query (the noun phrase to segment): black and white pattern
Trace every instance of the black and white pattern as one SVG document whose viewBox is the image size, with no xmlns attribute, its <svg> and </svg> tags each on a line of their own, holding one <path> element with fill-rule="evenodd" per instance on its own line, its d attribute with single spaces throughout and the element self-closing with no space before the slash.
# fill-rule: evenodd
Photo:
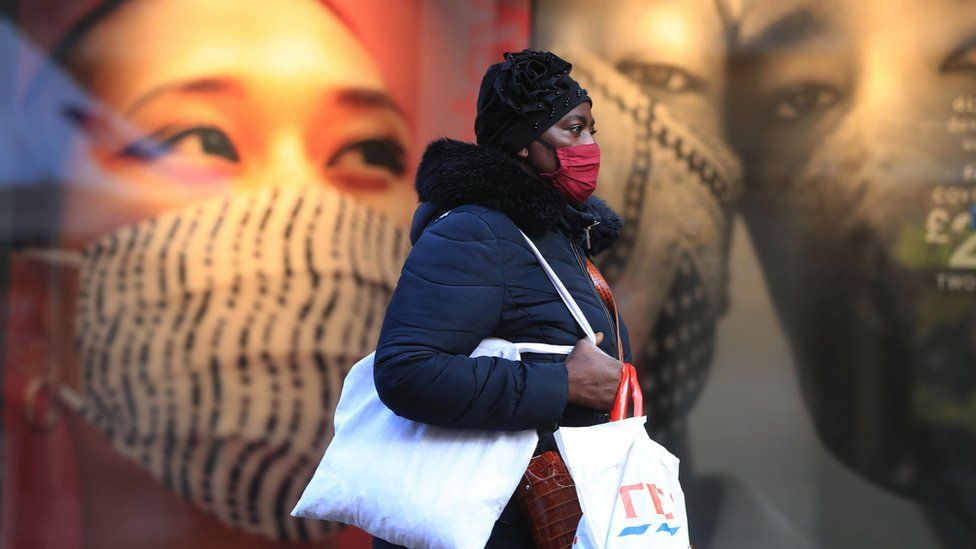
<svg viewBox="0 0 976 549">
<path fill-rule="evenodd" d="M 289 514 L 333 434 L 332 417 L 346 371 L 375 347 L 384 312 L 410 245 L 405 230 L 381 215 L 326 187 L 283 186 L 217 199 L 163 215 L 113 233 L 88 248 L 84 255 L 77 343 L 83 365 L 83 414 L 104 433 L 118 450 L 147 467 L 164 485 L 234 527 L 278 540 L 307 540 L 321 536 L 331 525 L 292 518 Z"/>
<path fill-rule="evenodd" d="M 728 259 L 733 217 L 743 188 L 740 162 L 724 142 L 676 120 L 666 105 L 652 99 L 645 91 L 606 62 L 586 52 L 573 52 L 574 74 L 589 91 L 601 129 L 600 144 L 604 154 L 597 193 L 625 219 L 619 242 L 597 261 L 621 300 L 637 365 L 649 405 L 648 428 L 655 439 L 666 444 L 683 426 L 683 419 L 701 389 L 710 364 L 717 320 L 727 307 Z"/>
</svg>

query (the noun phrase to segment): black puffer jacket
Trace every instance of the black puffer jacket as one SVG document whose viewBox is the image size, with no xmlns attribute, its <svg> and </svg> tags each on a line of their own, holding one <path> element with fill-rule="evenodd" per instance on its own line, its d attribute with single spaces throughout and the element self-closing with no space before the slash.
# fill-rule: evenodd
<svg viewBox="0 0 976 549">
<path fill-rule="evenodd" d="M 496 430 L 538 429 L 541 436 L 539 451 L 554 448 L 551 434 L 559 425 L 591 425 L 609 420 L 606 411 L 589 409 L 567 403 L 567 373 L 563 355 L 526 354 L 521 362 L 492 357 L 469 358 L 470 354 L 485 337 L 497 337 L 512 341 L 573 345 L 584 336 L 518 229 L 528 234 L 572 294 L 595 331 L 606 334 L 601 347 L 610 356 L 617 356 L 616 330 L 585 269 L 584 258 L 611 247 L 621 229 L 621 219 L 600 200 L 592 197 L 580 206 L 570 206 L 551 185 L 524 171 L 513 159 L 492 150 L 444 138 L 430 144 L 419 166 L 416 185 L 421 202 L 414 216 L 411 238 L 414 246 L 407 259 L 385 317 L 375 356 L 375 381 L 380 398 L 399 416 L 444 427 Z M 489 547 L 532 546 L 522 518 L 511 502 L 494 529 Z M 625 326 L 622 336 L 625 358 L 631 360 Z"/>
</svg>

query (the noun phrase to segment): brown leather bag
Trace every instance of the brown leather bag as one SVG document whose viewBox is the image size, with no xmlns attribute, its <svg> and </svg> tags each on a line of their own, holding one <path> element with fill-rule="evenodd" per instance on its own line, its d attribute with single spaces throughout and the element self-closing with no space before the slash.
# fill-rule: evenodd
<svg viewBox="0 0 976 549">
<path fill-rule="evenodd" d="M 563 549 L 571 547 L 582 513 L 575 489 L 575 485 L 565 464 L 558 453 L 554 451 L 548 451 L 532 458 L 520 484 L 516 498 L 522 511 L 528 520 L 533 540 L 539 549 Z"/>
<path fill-rule="evenodd" d="M 548 451 L 532 458 L 516 493 L 516 499 L 523 513 L 527 517 L 533 540 L 539 549 L 566 549 L 571 548 L 582 513 L 572 477 L 558 452 Z M 611 416 L 612 421 L 621 419 L 625 416 L 629 397 L 634 407 L 634 415 L 643 415 L 642 397 L 633 365 L 625 362 Z M 618 359 L 623 362 L 623 350 L 619 326 L 619 316 L 609 287 L 592 262 L 587 257 L 587 269 L 599 294 L 615 317 L 617 338 Z"/>
</svg>

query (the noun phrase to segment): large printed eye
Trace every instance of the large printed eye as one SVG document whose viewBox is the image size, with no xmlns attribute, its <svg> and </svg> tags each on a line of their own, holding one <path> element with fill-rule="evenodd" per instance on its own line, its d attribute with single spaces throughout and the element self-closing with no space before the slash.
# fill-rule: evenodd
<svg viewBox="0 0 976 549">
<path fill-rule="evenodd" d="M 820 113 L 830 108 L 839 102 L 841 95 L 839 91 L 832 87 L 816 83 L 804 83 L 791 86 L 774 94 L 768 108 L 771 115 L 776 121 L 788 123 L 795 122 Z"/>
<path fill-rule="evenodd" d="M 648 63 L 633 61 L 624 61 L 617 64 L 618 70 L 640 86 L 650 91 L 673 93 L 684 93 L 703 89 L 704 85 L 703 81 L 682 68 L 667 64 Z"/>
<path fill-rule="evenodd" d="M 946 73 L 957 72 L 976 72 L 976 34 L 965 41 L 963 45 L 951 53 L 943 62 L 940 67 L 940 72 Z"/>
<path fill-rule="evenodd" d="M 373 138 L 354 142 L 343 147 L 329 159 L 328 165 L 330 168 L 343 165 L 350 166 L 358 164 L 363 166 L 387 169 L 393 174 L 399 176 L 403 175 L 406 169 L 405 162 L 405 149 L 397 140 L 390 138 Z"/>
<path fill-rule="evenodd" d="M 125 147 L 119 154 L 125 156 L 145 160 L 153 160 L 169 154 L 178 154 L 183 158 L 191 161 L 195 157 L 217 157 L 235 163 L 240 161 L 236 148 L 227 134 L 215 126 L 196 126 L 173 132 L 168 128 L 158 131 Z"/>
<path fill-rule="evenodd" d="M 350 190 L 382 190 L 387 188 L 406 173 L 406 149 L 397 139 L 386 137 L 355 140 L 341 148 L 326 162 L 331 181 Z"/>
</svg>

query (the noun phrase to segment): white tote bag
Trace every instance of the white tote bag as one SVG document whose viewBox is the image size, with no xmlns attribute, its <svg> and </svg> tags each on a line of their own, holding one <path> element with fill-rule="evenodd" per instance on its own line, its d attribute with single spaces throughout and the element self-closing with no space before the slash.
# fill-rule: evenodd
<svg viewBox="0 0 976 549">
<path fill-rule="evenodd" d="M 558 448 L 574 480 L 583 515 L 573 545 L 573 549 L 606 549 L 629 548 L 656 549 L 686 549 L 690 546 L 684 497 L 678 479 L 679 460 L 663 447 L 649 438 L 644 427 L 646 415 L 589 427 L 562 427 L 554 433 Z"/>
<path fill-rule="evenodd" d="M 537 431 L 497 432 L 440 428 L 396 416 L 378 397 L 373 378 L 373 353 L 358 362 L 347 375 L 334 416 L 335 435 L 292 514 L 301 517 L 329 520 L 352 525 L 389 542 L 413 548 L 480 549 L 485 546 L 495 523 L 517 487 L 539 441 Z M 536 343 L 516 343 L 489 337 L 470 356 L 498 356 L 518 361 L 522 352 L 568 354 L 573 347 Z M 572 297 L 530 239 L 522 233 L 563 300 L 589 339 L 595 342 L 594 332 Z"/>
</svg>

